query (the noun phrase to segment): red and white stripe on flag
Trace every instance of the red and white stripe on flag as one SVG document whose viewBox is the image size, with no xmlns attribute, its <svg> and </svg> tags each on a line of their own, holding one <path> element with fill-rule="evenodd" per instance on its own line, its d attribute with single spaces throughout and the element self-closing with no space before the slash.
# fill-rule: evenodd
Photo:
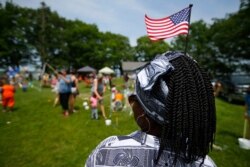
<svg viewBox="0 0 250 167">
<path fill-rule="evenodd" d="M 164 18 L 158 19 L 153 19 L 145 15 L 145 19 L 146 27 L 149 38 L 153 41 L 161 40 L 164 39 L 176 36 L 177 35 L 184 34 L 188 34 L 189 24 L 189 20 L 191 9 L 191 7 L 188 7 L 170 16 Z"/>
</svg>

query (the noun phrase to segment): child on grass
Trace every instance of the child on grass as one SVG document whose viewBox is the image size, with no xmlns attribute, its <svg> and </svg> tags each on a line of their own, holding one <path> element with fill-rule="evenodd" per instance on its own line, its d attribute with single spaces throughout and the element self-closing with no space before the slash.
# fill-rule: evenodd
<svg viewBox="0 0 250 167">
<path fill-rule="evenodd" d="M 8 111 L 6 110 L 9 109 L 7 110 L 12 111 L 15 103 L 14 98 L 15 89 L 13 85 L 9 84 L 9 83 L 6 79 L 4 80 L 3 81 L 3 85 L 0 90 L 1 90 L 2 98 L 3 113 L 4 112 Z"/>
<path fill-rule="evenodd" d="M 123 107 L 123 100 L 124 98 L 122 93 L 118 90 L 117 90 L 115 94 L 114 103 L 114 111 L 121 111 Z"/>
<path fill-rule="evenodd" d="M 95 94 L 94 92 L 90 98 L 91 113 L 91 118 L 94 119 L 98 119 L 98 108 L 97 110 L 98 101 L 97 96 Z"/>
</svg>

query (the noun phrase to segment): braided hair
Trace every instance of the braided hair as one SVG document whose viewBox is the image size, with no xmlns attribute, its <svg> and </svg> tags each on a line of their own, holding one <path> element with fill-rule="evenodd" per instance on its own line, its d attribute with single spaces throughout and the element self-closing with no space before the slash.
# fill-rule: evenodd
<svg viewBox="0 0 250 167">
<path fill-rule="evenodd" d="M 204 160 L 210 149 L 212 149 L 212 145 L 214 141 L 216 128 L 216 120 L 215 105 L 212 86 L 208 76 L 203 69 L 199 67 L 197 63 L 189 57 L 184 55 L 170 61 L 174 68 L 174 70 L 169 74 L 162 77 L 168 86 L 169 88 L 169 93 L 166 100 L 167 111 L 166 112 L 167 116 L 162 128 L 160 140 L 160 146 L 155 163 L 157 164 L 162 153 L 166 149 L 170 149 L 174 157 L 173 165 L 176 165 L 177 159 L 181 158 L 186 163 L 190 163 L 200 159 Z"/>
</svg>

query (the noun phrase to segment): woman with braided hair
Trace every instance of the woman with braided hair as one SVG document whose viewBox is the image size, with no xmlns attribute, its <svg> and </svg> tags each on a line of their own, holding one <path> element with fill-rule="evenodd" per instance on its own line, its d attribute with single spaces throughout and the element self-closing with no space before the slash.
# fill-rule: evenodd
<svg viewBox="0 0 250 167">
<path fill-rule="evenodd" d="M 134 113 L 135 120 L 141 130 L 137 131 L 125 136 L 112 136 L 101 142 L 88 158 L 85 166 L 143 166 L 145 167 L 158 166 L 196 167 L 201 166 L 212 167 L 216 166 L 211 158 L 207 155 L 212 147 L 214 141 L 216 126 L 216 116 L 215 105 L 212 86 L 208 76 L 192 58 L 181 52 L 167 52 L 156 57 L 150 62 L 137 71 L 136 78 L 135 93 L 129 96 L 129 101 Z"/>
</svg>

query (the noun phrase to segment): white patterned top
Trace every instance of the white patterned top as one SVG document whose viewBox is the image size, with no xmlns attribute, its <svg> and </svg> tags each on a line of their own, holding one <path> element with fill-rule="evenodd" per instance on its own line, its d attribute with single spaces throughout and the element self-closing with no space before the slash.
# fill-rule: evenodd
<svg viewBox="0 0 250 167">
<path fill-rule="evenodd" d="M 102 141 L 90 155 L 87 160 L 85 166 L 88 167 L 104 167 L 125 166 L 130 167 L 134 166 L 143 167 L 151 167 L 155 166 L 154 164 L 154 160 L 157 154 L 159 147 L 159 139 L 156 137 L 145 133 L 140 131 L 136 131 L 126 136 L 112 136 Z M 157 165 L 157 167 L 162 166 L 172 166 L 174 158 L 172 154 L 167 150 L 163 152 Z M 197 161 L 190 164 L 185 164 L 181 159 L 177 159 L 176 167 L 199 167 L 202 160 Z M 207 155 L 201 167 L 216 167 L 216 166 L 212 159 Z"/>
</svg>

